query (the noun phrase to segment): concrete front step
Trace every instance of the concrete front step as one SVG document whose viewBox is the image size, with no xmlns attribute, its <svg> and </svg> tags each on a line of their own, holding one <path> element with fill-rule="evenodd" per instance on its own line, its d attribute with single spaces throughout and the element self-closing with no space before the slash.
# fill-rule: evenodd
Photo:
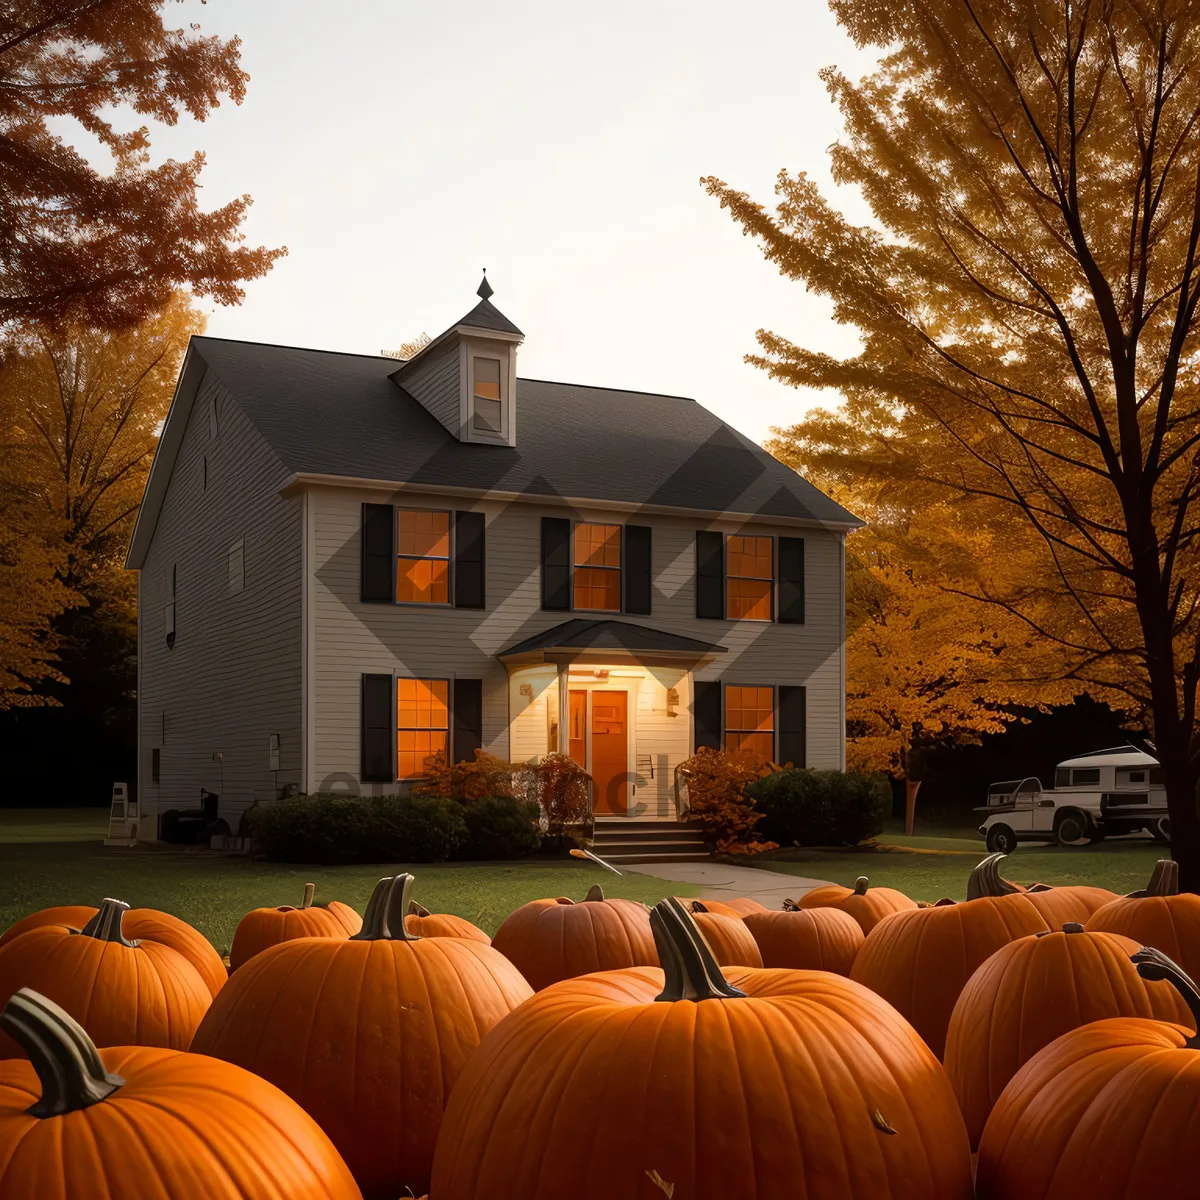
<svg viewBox="0 0 1200 1200">
<path fill-rule="evenodd" d="M 703 839 L 699 832 L 681 831 L 655 831 L 648 834 L 631 831 L 615 833 L 597 830 L 594 837 L 595 844 L 612 846 L 636 843 L 656 844 L 666 842 L 672 842 L 703 845 Z"/>
</svg>

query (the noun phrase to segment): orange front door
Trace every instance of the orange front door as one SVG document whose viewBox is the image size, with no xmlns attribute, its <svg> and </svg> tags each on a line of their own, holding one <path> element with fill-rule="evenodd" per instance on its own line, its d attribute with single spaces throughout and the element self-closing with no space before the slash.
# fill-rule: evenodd
<svg viewBox="0 0 1200 1200">
<path fill-rule="evenodd" d="M 569 698 L 568 754 L 581 768 L 587 769 L 587 690 L 570 690 Z"/>
<path fill-rule="evenodd" d="M 628 811 L 627 693 L 623 691 L 594 690 L 591 694 L 591 774 L 594 781 L 594 813 L 626 816 Z"/>
</svg>

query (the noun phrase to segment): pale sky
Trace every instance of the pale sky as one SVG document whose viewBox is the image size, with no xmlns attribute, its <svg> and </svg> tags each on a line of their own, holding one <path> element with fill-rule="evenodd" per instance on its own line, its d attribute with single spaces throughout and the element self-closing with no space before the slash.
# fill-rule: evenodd
<svg viewBox="0 0 1200 1200">
<path fill-rule="evenodd" d="M 212 310 L 210 334 L 373 354 L 425 332 L 434 336 L 470 309 L 484 265 L 496 293 L 493 302 L 526 332 L 517 367 L 522 376 L 691 396 L 758 441 L 815 404 L 837 400 L 787 389 L 743 362 L 759 326 L 837 354 L 854 351 L 854 333 L 832 322 L 828 302 L 783 279 L 697 181 L 712 173 L 770 205 L 778 170 L 806 170 L 857 220 L 866 217 L 858 195 L 830 185 L 826 147 L 840 136 L 839 118 L 816 72 L 832 63 L 858 78 L 872 65 L 837 26 L 823 0 L 756 0 L 738 5 L 700 0 L 613 0 L 593 6 L 538 0 L 415 5 L 397 0 L 210 0 L 166 9 L 171 24 L 198 21 L 205 33 L 240 34 L 250 83 L 243 106 L 225 105 L 205 123 L 153 130 L 155 159 L 205 149 L 202 202 L 208 208 L 246 191 L 256 200 L 245 230 L 251 244 L 287 245 L 290 251 L 265 280 L 250 284 L 241 308 Z"/>
</svg>

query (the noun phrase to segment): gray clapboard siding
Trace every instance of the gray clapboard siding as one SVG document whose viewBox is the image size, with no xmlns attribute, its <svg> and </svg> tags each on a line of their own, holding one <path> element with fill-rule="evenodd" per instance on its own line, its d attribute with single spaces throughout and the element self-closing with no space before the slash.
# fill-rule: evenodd
<svg viewBox="0 0 1200 1200">
<path fill-rule="evenodd" d="M 460 345 L 454 338 L 433 349 L 427 355 L 423 355 L 402 375 L 401 386 L 433 415 L 457 438 L 461 433 Z"/>
<path fill-rule="evenodd" d="M 139 718 L 139 792 L 147 813 L 197 805 L 201 787 L 222 794 L 221 813 L 236 831 L 238 815 L 253 801 L 274 798 L 277 785 L 300 784 L 302 764 L 301 559 L 301 499 L 283 499 L 279 493 L 289 473 L 245 416 L 225 386 L 209 371 L 197 393 L 144 566 L 139 573 L 140 665 Z M 177 579 L 174 649 L 166 648 L 162 610 L 170 597 L 172 569 Z M 230 549 L 244 538 L 242 591 L 230 592 Z M 280 738 L 279 772 L 269 771 L 268 742 L 273 733 Z M 151 783 L 151 753 L 161 748 L 161 783 Z M 217 433 L 213 438 L 209 416 L 214 399 L 217 405 Z"/>
<path fill-rule="evenodd" d="M 484 681 L 484 745 L 505 758 L 525 748 L 523 739 L 510 749 L 508 729 L 509 697 L 506 669 L 494 656 L 506 646 L 578 614 L 540 612 L 540 517 L 566 515 L 562 507 L 481 501 L 469 504 L 487 515 L 487 612 L 415 606 L 363 605 L 359 600 L 360 505 L 365 501 L 440 509 L 456 507 L 444 498 L 315 487 L 309 493 L 313 617 L 314 681 L 310 736 L 313 750 L 309 788 L 337 783 L 356 786 L 359 756 L 359 688 L 362 673 L 393 672 L 419 677 L 481 677 Z M 808 687 L 808 765 L 833 768 L 842 766 L 842 537 L 837 533 L 805 529 L 807 610 L 805 625 L 698 620 L 694 613 L 695 522 L 683 517 L 579 511 L 576 520 L 628 520 L 653 526 L 653 615 L 624 618 L 726 646 L 727 653 L 695 673 L 697 678 L 756 685 L 789 684 Z M 683 694 L 680 717 L 669 718 L 676 753 L 684 757 L 690 748 L 689 696 Z M 732 532 L 796 536 L 798 529 L 764 523 L 745 526 L 733 522 L 717 527 Z M 388 785 L 365 785 L 383 791 Z"/>
</svg>

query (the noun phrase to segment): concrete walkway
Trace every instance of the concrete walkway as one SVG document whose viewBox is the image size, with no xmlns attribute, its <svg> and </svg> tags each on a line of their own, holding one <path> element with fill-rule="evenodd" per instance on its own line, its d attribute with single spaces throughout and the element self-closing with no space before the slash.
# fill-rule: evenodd
<svg viewBox="0 0 1200 1200">
<path fill-rule="evenodd" d="M 691 885 L 700 889 L 700 898 L 715 899 L 745 897 L 755 899 L 770 909 L 781 909 L 785 898 L 794 898 L 829 881 L 791 875 L 767 870 L 715 862 L 666 862 L 635 864 L 620 864 L 621 872 L 644 874 Z"/>
</svg>

